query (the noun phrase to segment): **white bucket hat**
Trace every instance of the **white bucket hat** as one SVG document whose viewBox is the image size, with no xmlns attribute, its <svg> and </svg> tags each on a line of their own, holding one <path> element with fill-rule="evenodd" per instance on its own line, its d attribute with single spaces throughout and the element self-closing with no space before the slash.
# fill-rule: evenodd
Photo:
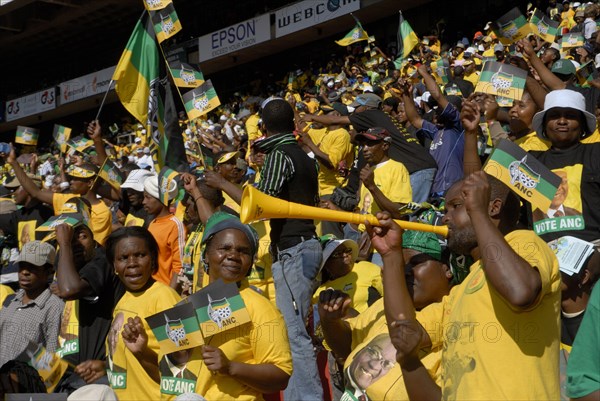
<svg viewBox="0 0 600 401">
<path fill-rule="evenodd" d="M 580 111 L 584 114 L 586 122 L 586 130 L 583 131 L 581 136 L 582 138 L 594 132 L 596 128 L 596 116 L 586 110 L 586 103 L 583 95 L 575 91 L 566 89 L 552 91 L 546 95 L 544 106 L 544 109 L 533 116 L 532 127 L 540 138 L 546 139 L 543 126 L 545 114 L 552 108 L 568 108 Z"/>
</svg>

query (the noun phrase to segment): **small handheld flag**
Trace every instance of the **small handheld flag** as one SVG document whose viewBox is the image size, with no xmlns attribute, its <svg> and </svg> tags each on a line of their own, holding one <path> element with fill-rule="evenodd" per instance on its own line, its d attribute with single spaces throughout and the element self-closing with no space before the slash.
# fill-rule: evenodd
<svg viewBox="0 0 600 401">
<path fill-rule="evenodd" d="M 54 389 L 62 378 L 68 367 L 68 363 L 60 358 L 57 354 L 48 352 L 42 345 L 30 341 L 26 349 L 20 354 L 15 359 L 25 362 L 37 370 L 46 388 L 48 393 L 52 393 Z"/>
<path fill-rule="evenodd" d="M 60 151 L 64 153 L 66 150 L 67 145 L 66 144 L 70 137 L 72 129 L 61 125 L 55 124 L 53 132 L 53 137 L 56 142 L 60 147 Z"/>
<path fill-rule="evenodd" d="M 184 105 L 189 119 L 192 120 L 206 114 L 220 105 L 220 101 L 214 88 L 211 81 L 208 80 L 197 88 L 187 92 L 183 96 Z"/>
<path fill-rule="evenodd" d="M 532 15 L 529 20 L 533 33 L 540 37 L 546 42 L 553 43 L 558 32 L 559 27 L 560 23 L 553 20 L 540 10 L 536 9 Z"/>
<path fill-rule="evenodd" d="M 530 33 L 532 33 L 532 28 L 525 17 L 516 6 L 493 23 L 493 29 L 501 43 L 505 45 L 508 45 L 526 37 Z"/>
<path fill-rule="evenodd" d="M 356 23 L 355 27 L 348 33 L 345 37 L 335 43 L 341 46 L 347 46 L 354 43 L 361 41 L 368 40 L 369 36 L 362 26 L 359 20 L 355 16 L 351 14 L 354 19 L 355 19 Z"/>
<path fill-rule="evenodd" d="M 123 177 L 120 170 L 118 168 L 109 158 L 106 158 L 101 168 L 98 173 L 98 176 L 103 179 L 112 187 L 116 190 L 120 190 L 120 186 L 123 182 Z"/>
<path fill-rule="evenodd" d="M 561 42 L 561 50 L 563 49 L 567 49 L 575 47 L 580 47 L 584 45 L 584 37 L 580 34 L 582 33 L 568 33 L 564 35 L 563 36 Z"/>
<path fill-rule="evenodd" d="M 169 62 L 169 69 L 174 81 L 175 85 L 178 87 L 195 88 L 199 86 L 206 81 L 201 71 L 198 71 L 188 64 L 180 62 Z"/>
<path fill-rule="evenodd" d="M 520 101 L 526 84 L 527 71 L 511 65 L 491 61 L 485 63 L 474 92 L 480 92 L 515 99 Z"/>
<path fill-rule="evenodd" d="M 514 192 L 525 200 L 531 203 L 534 208 L 538 208 L 542 210 L 547 210 L 551 203 L 561 182 L 561 178 L 551 171 L 533 156 L 527 153 L 517 145 L 511 141 L 506 139 L 501 139 L 484 166 L 483 170 L 503 182 Z"/>
<path fill-rule="evenodd" d="M 22 126 L 18 126 L 16 131 L 15 142 L 26 145 L 37 145 L 39 134 L 39 130 L 29 127 Z"/>
<path fill-rule="evenodd" d="M 161 349 L 161 353 L 166 354 L 195 347 L 204 344 L 204 340 L 199 325 L 192 303 L 184 303 L 174 307 L 160 312 L 145 319 L 157 339 Z"/>
<path fill-rule="evenodd" d="M 174 7 L 172 3 L 162 9 L 154 11 L 150 11 L 152 21 L 158 42 L 161 43 L 165 40 L 173 36 L 180 31 L 182 27 Z"/>
<path fill-rule="evenodd" d="M 83 152 L 88 148 L 94 145 L 93 141 L 92 140 L 81 135 L 77 136 L 77 137 L 70 139 L 66 142 L 66 145 L 79 152 Z"/>
<path fill-rule="evenodd" d="M 182 302 L 190 302 L 194 307 L 204 338 L 207 338 L 221 332 L 237 327 L 250 321 L 250 317 L 247 310 L 236 283 L 225 284 L 223 280 L 219 279 L 188 297 Z"/>
<path fill-rule="evenodd" d="M 172 4 L 172 0 L 143 0 L 145 8 L 149 11 L 152 11 L 164 9 L 166 6 Z"/>
</svg>

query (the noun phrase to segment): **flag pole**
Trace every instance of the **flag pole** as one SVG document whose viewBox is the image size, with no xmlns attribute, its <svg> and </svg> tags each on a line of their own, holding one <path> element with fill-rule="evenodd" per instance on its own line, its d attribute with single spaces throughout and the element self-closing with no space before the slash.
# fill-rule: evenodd
<svg viewBox="0 0 600 401">
<path fill-rule="evenodd" d="M 101 102 L 97 113 L 94 120 L 98 120 L 99 117 L 104 104 L 106 100 L 108 94 L 111 88 L 114 81 L 112 78 L 109 83 L 108 87 Z"/>
</svg>

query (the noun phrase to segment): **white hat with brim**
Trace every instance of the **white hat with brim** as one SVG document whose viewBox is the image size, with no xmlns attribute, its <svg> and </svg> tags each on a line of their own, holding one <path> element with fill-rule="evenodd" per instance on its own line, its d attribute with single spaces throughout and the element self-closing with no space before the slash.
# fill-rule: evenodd
<svg viewBox="0 0 600 401">
<path fill-rule="evenodd" d="M 595 131 L 596 127 L 596 116 L 586 110 L 586 104 L 584 96 L 578 92 L 567 89 L 550 91 L 546 96 L 543 110 L 535 114 L 533 118 L 532 127 L 539 137 L 546 139 L 544 132 L 544 119 L 545 115 L 550 109 L 557 108 L 568 108 L 577 110 L 582 112 L 585 117 L 587 130 L 587 133 L 583 132 L 582 137 Z"/>
<path fill-rule="evenodd" d="M 125 181 L 120 187 L 124 189 L 130 188 L 136 191 L 140 192 L 144 192 L 144 183 L 146 179 L 150 176 L 154 175 L 153 173 L 147 170 L 143 169 L 135 169 L 130 172 Z"/>
<path fill-rule="evenodd" d="M 337 240 L 331 240 L 326 243 L 323 250 L 323 255 L 322 259 L 321 268 L 323 267 L 331 256 L 340 245 L 344 245 L 352 250 L 352 260 L 356 261 L 358 254 L 358 246 L 356 242 L 352 240 L 348 239 L 343 239 Z"/>
</svg>

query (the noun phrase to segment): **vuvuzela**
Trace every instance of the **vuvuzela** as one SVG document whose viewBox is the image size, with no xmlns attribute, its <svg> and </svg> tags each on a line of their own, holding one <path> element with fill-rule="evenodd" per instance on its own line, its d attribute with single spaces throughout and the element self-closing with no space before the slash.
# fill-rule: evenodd
<svg viewBox="0 0 600 401">
<path fill-rule="evenodd" d="M 281 218 L 312 219 L 337 222 L 346 222 L 356 224 L 361 224 L 367 221 L 374 226 L 378 226 L 379 222 L 375 215 L 367 214 L 363 214 L 341 211 L 309 206 L 301 204 L 290 202 L 266 195 L 250 185 L 247 185 L 242 194 L 240 220 L 246 224 L 260 219 Z M 413 230 L 431 232 L 445 237 L 449 234 L 447 226 L 435 226 L 427 224 L 398 220 L 393 220 L 405 230 Z"/>
</svg>

